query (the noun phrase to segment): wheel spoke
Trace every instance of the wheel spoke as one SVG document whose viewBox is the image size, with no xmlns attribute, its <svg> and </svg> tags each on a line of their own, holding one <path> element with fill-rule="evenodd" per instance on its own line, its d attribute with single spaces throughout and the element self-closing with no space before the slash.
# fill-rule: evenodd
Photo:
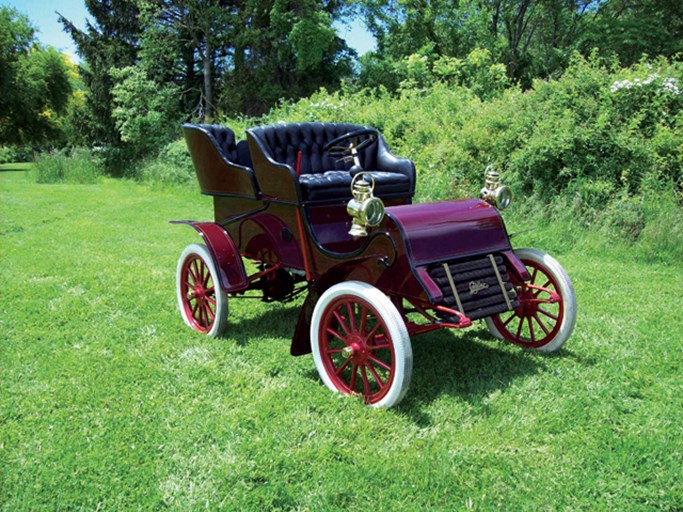
<svg viewBox="0 0 683 512">
<path fill-rule="evenodd" d="M 362 337 L 362 335 L 363 335 L 366 327 L 367 315 L 367 308 L 364 304 L 361 309 L 360 325 L 358 331 Z"/>
<path fill-rule="evenodd" d="M 369 369 L 373 377 L 381 389 L 383 389 L 385 385 L 385 384 L 381 379 L 377 372 L 374 368 L 371 361 L 368 365 L 368 369 Z"/>
<path fill-rule="evenodd" d="M 344 319 L 339 313 L 337 310 L 333 311 L 333 315 L 337 320 L 341 327 L 347 335 L 351 332 Z"/>
<path fill-rule="evenodd" d="M 535 342 L 535 337 L 533 329 L 532 318 L 533 317 L 529 316 L 527 318 L 528 326 L 529 324 L 529 329 L 530 339 L 532 343 Z"/>
<path fill-rule="evenodd" d="M 509 317 L 503 324 L 503 326 L 507 326 L 513 319 L 517 317 L 516 313 L 513 311 Z"/>
<path fill-rule="evenodd" d="M 533 315 L 533 316 L 536 321 L 547 336 L 548 334 L 549 336 L 550 332 L 540 319 L 538 316 L 538 315 L 535 311 Z"/>
<path fill-rule="evenodd" d="M 369 381 L 367 375 L 366 366 L 361 366 L 361 373 L 365 394 L 365 396 L 369 398 L 371 394 L 370 391 L 370 386 Z"/>
<path fill-rule="evenodd" d="M 195 285 L 196 285 L 202 282 L 202 273 L 197 260 L 196 258 L 192 263 L 193 276 L 195 280 Z"/>
<path fill-rule="evenodd" d="M 381 327 L 381 324 L 382 323 L 378 322 L 369 333 L 365 337 L 366 344 L 367 343 L 369 339 L 374 338 L 377 333 Z"/>
<path fill-rule="evenodd" d="M 335 370 L 336 375 L 339 376 L 340 376 L 344 369 L 351 363 L 351 359 L 347 359 L 340 367 Z"/>
<path fill-rule="evenodd" d="M 357 328 L 355 314 L 353 310 L 353 305 L 349 302 L 346 303 L 347 311 L 349 316 L 351 327 L 351 328 L 355 333 L 357 330 Z"/>
<path fill-rule="evenodd" d="M 373 355 L 368 355 L 368 359 L 373 362 L 377 365 L 389 372 L 391 372 L 391 366 L 390 366 L 386 363 Z"/>
<path fill-rule="evenodd" d="M 357 374 L 358 366 L 355 364 L 353 364 L 352 371 L 351 382 L 350 380 L 349 388 L 352 392 L 355 391 L 355 387 Z"/>
<path fill-rule="evenodd" d="M 205 327 L 204 316 L 204 311 L 203 306 L 202 308 L 200 304 L 198 304 L 197 311 L 197 316 L 196 316 L 198 324 L 202 327 Z"/>
<path fill-rule="evenodd" d="M 518 327 L 515 337 L 518 339 L 520 339 L 520 337 L 524 321 L 524 319 L 525 318 L 521 317 Z"/>
<path fill-rule="evenodd" d="M 193 260 L 187 268 L 188 280 L 187 279 L 188 283 L 189 284 L 193 287 L 197 284 L 198 280 L 195 270 L 193 266 L 195 262 Z M 192 278 L 192 283 L 190 283 L 190 278 Z"/>
<path fill-rule="evenodd" d="M 534 284 L 535 283 L 538 272 L 538 268 L 534 268 L 534 270 L 532 274 L 531 278 L 529 282 L 532 284 Z"/>
<path fill-rule="evenodd" d="M 538 306 L 537 311 L 554 320 L 557 321 L 559 317 L 550 313 L 539 307 Z"/>
<path fill-rule="evenodd" d="M 382 349 L 388 349 L 392 348 L 390 343 L 385 343 L 383 344 L 374 345 L 370 345 L 366 348 L 371 351 L 374 351 Z"/>
<path fill-rule="evenodd" d="M 331 328 L 329 326 L 327 329 L 326 327 L 326 332 L 330 334 L 341 341 L 345 344 L 346 344 L 346 339 L 340 334 Z"/>
<path fill-rule="evenodd" d="M 208 303 L 206 305 L 205 303 L 205 308 L 208 315 L 207 314 L 207 319 L 209 319 L 209 323 L 211 323 L 214 321 L 215 317 L 215 313 Z"/>
</svg>

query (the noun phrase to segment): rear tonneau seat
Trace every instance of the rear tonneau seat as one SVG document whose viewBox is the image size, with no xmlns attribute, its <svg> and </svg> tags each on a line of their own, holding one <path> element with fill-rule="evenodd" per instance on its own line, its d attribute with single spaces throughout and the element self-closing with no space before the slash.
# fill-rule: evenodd
<svg viewBox="0 0 683 512">
<path fill-rule="evenodd" d="M 247 141 L 236 142 L 234 132 L 229 128 L 224 126 L 204 124 L 184 124 L 182 127 L 202 192 L 211 195 L 244 197 L 256 199 L 260 197 L 260 191 L 256 181 Z"/>
</svg>

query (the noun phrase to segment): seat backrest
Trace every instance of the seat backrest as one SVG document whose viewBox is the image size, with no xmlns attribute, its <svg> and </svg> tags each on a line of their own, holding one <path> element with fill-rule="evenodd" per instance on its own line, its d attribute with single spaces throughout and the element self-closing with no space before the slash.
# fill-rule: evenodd
<svg viewBox="0 0 683 512">
<path fill-rule="evenodd" d="M 300 174 L 320 173 L 331 170 L 348 170 L 353 163 L 331 158 L 323 151 L 323 147 L 330 141 L 344 134 L 368 127 L 346 123 L 329 123 L 309 122 L 255 127 L 247 130 L 257 141 L 268 157 L 276 162 L 296 167 L 299 152 L 301 152 L 301 161 Z M 362 152 L 360 157 L 362 166 L 366 169 L 372 169 L 376 167 L 376 145 Z"/>
<path fill-rule="evenodd" d="M 214 145 L 227 160 L 233 163 L 247 167 L 252 167 L 251 159 L 246 141 L 236 142 L 235 135 L 231 129 L 225 126 L 217 125 L 204 124 L 196 126 L 204 130 L 208 135 Z"/>
<path fill-rule="evenodd" d="M 184 124 L 183 129 L 185 137 L 202 192 L 209 194 L 238 196 L 252 198 L 258 197 L 260 193 L 256 181 L 252 167 L 252 163 L 247 141 L 235 142 L 234 132 L 229 128 L 224 126 L 204 124 Z"/>
</svg>

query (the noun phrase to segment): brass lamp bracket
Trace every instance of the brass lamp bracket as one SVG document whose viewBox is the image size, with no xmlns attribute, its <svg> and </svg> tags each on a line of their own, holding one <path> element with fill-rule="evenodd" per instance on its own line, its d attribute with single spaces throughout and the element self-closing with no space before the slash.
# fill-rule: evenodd
<svg viewBox="0 0 683 512">
<path fill-rule="evenodd" d="M 485 174 L 485 187 L 481 189 L 480 198 L 489 203 L 500 210 L 507 208 L 511 202 L 512 196 L 511 190 L 506 185 L 502 185 L 500 178 L 500 174 L 489 165 L 486 169 Z"/>
<path fill-rule="evenodd" d="M 375 184 L 374 178 L 371 174 L 362 172 L 355 175 L 351 183 L 351 192 L 353 197 L 349 202 L 347 206 L 347 211 L 352 218 L 352 225 L 348 233 L 354 237 L 363 237 L 368 235 L 367 228 L 378 226 L 381 222 L 384 216 L 384 205 L 381 199 L 373 196 Z M 371 181 L 366 180 L 367 175 Z"/>
</svg>

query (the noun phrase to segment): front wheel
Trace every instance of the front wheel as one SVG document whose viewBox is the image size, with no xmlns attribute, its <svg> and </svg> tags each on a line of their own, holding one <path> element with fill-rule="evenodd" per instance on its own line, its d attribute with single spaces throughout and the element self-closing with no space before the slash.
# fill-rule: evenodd
<svg viewBox="0 0 683 512">
<path fill-rule="evenodd" d="M 176 279 L 176 287 L 178 303 L 182 318 L 188 326 L 199 332 L 214 336 L 218 336 L 223 333 L 227 325 L 228 309 L 228 300 L 226 292 L 221 289 L 218 277 L 218 273 L 210 253 L 204 244 L 191 244 L 184 249 L 178 261 Z"/>
<path fill-rule="evenodd" d="M 514 252 L 527 268 L 531 277 L 529 281 L 521 282 L 510 276 L 515 287 L 520 305 L 517 309 L 486 318 L 487 327 L 493 336 L 529 348 L 545 352 L 556 352 L 568 339 L 574 328 L 576 317 L 576 299 L 574 289 L 568 274 L 556 260 L 544 252 L 534 249 L 519 249 Z"/>
<path fill-rule="evenodd" d="M 412 372 L 412 350 L 409 336 L 402 316 L 386 295 L 369 284 L 357 281 L 347 281 L 329 288 L 319 299 L 314 310 L 311 323 L 311 344 L 315 364 L 322 380 L 328 388 L 346 394 L 361 395 L 367 404 L 377 407 L 391 407 L 399 403 L 408 389 Z"/>
</svg>

